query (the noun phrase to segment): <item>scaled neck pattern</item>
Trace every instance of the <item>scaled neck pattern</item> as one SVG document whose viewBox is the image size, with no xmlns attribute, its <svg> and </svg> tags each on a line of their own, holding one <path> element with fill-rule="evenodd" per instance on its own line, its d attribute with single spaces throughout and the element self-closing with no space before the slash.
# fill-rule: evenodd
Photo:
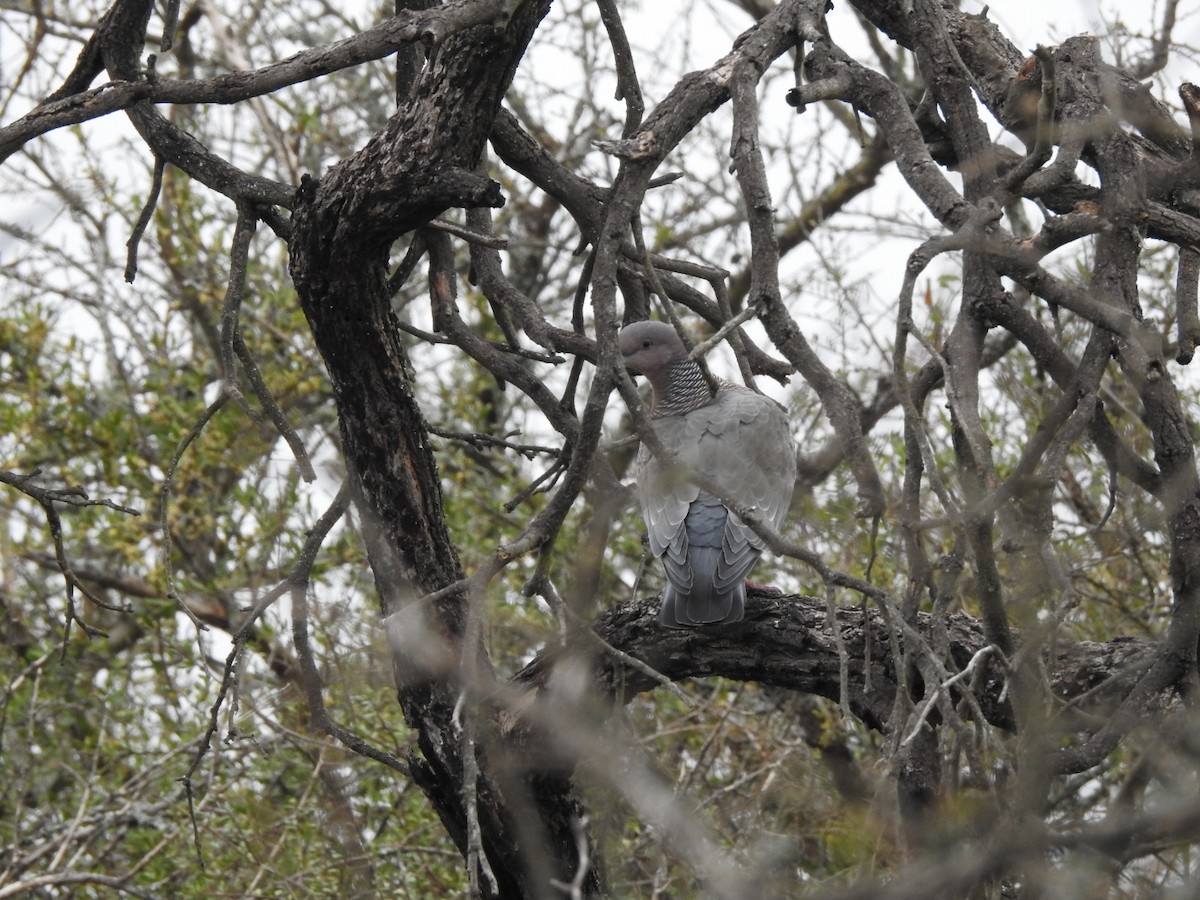
<svg viewBox="0 0 1200 900">
<path fill-rule="evenodd" d="M 698 365 L 694 360 L 685 358 L 668 364 L 665 368 L 664 384 L 654 384 L 654 403 L 651 411 L 653 419 L 685 414 L 711 403 L 715 396 Z"/>
</svg>

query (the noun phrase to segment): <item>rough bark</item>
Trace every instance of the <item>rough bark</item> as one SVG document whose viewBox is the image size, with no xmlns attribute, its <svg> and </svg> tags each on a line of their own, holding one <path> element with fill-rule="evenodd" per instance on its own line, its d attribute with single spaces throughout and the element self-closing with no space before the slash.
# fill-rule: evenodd
<svg viewBox="0 0 1200 900">
<path fill-rule="evenodd" d="M 880 613 L 855 606 L 838 606 L 836 625 L 829 620 L 825 600 L 795 595 L 781 596 L 751 590 L 747 596 L 746 619 L 736 625 L 710 629 L 666 630 L 657 625 L 658 597 L 649 597 L 613 608 L 598 618 L 594 631 L 616 649 L 633 656 L 671 680 L 715 676 L 755 682 L 839 701 L 841 695 L 840 658 L 833 628 L 839 628 L 849 663 L 849 697 L 852 713 L 871 728 L 886 728 L 898 686 L 897 663 L 889 643 L 890 624 Z M 1118 637 L 1106 642 L 1064 642 L 1043 654 L 1049 685 L 1055 696 L 1073 705 L 1072 715 L 1102 716 L 1125 697 L 1132 685 L 1160 655 L 1162 645 L 1149 638 Z M 989 644 L 981 621 L 967 614 L 947 616 L 945 624 L 951 663 L 959 670 Z M 611 656 L 600 660 L 597 678 L 601 689 L 622 700 L 661 686 L 659 681 Z M 1002 671 L 993 666 L 973 691 L 988 722 L 1005 730 L 1014 730 L 1015 723 Z M 544 688 L 558 663 L 575 652 L 573 646 L 550 648 L 514 676 L 513 683 L 523 687 Z M 921 612 L 915 620 L 915 633 L 932 646 L 935 640 L 933 616 Z M 1176 699 L 1175 689 L 1167 686 L 1149 702 L 1146 711 L 1164 708 Z M 900 641 L 901 652 L 913 650 L 913 640 Z M 865 681 L 869 647 L 870 685 Z"/>
</svg>

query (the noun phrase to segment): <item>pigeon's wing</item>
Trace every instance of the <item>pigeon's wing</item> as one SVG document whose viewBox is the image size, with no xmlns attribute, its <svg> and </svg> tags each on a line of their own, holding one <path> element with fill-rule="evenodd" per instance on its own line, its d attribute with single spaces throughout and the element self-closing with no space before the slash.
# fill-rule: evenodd
<svg viewBox="0 0 1200 900">
<path fill-rule="evenodd" d="M 780 406 L 770 399 L 740 386 L 725 385 L 715 402 L 693 414 L 706 412 L 705 433 L 699 443 L 699 468 L 717 483 L 724 495 L 774 529 L 778 529 L 786 515 L 794 487 L 796 471 L 795 448 L 786 414 Z M 722 592 L 745 579 L 765 545 L 764 541 L 732 511 L 726 520 L 720 562 L 717 566 L 714 587 Z"/>
<path fill-rule="evenodd" d="M 636 471 L 638 495 L 652 553 L 656 557 L 667 559 L 681 565 L 686 563 L 687 539 L 684 523 L 691 504 L 699 494 L 699 489 L 686 478 L 678 467 L 665 465 L 652 454 L 648 446 L 643 443 L 637 456 Z M 656 434 L 665 447 L 681 455 L 689 424 L 686 416 L 674 416 L 656 420 L 654 424 Z"/>
</svg>

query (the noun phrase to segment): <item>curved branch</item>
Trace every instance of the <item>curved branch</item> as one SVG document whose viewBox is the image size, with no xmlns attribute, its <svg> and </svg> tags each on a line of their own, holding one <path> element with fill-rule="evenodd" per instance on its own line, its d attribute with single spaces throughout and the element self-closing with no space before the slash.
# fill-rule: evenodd
<svg viewBox="0 0 1200 900">
<path fill-rule="evenodd" d="M 403 12 L 355 36 L 297 53 L 286 59 L 252 71 L 238 71 L 203 79 L 165 80 L 118 79 L 90 90 L 83 90 L 103 69 L 91 61 L 96 45 L 90 42 L 76 69 L 82 75 L 68 79 L 62 88 L 15 122 L 0 129 L 0 163 L 31 140 L 56 129 L 88 121 L 142 102 L 181 104 L 234 104 L 384 57 L 413 42 L 439 43 L 451 34 L 476 25 L 492 23 L 501 28 L 508 17 L 506 0 L 459 0 L 432 9 Z M 82 65 L 87 53 L 89 65 Z"/>
<path fill-rule="evenodd" d="M 842 688 L 841 659 L 824 600 L 796 595 L 782 597 L 753 589 L 747 595 L 746 618 L 736 625 L 682 630 L 664 629 L 658 624 L 659 597 L 647 597 L 610 609 L 598 619 L 593 629 L 605 642 L 672 680 L 716 676 L 774 686 L 839 701 Z M 1137 684 L 1144 711 L 1162 708 L 1175 696 L 1173 684 L 1159 684 L 1152 695 L 1143 675 L 1161 653 L 1161 644 L 1150 639 L 1121 637 L 1108 642 L 1059 642 L 1052 657 L 1044 652 L 1051 689 L 1063 706 L 1057 722 L 1064 735 L 1073 734 L 1077 715 L 1101 716 L 1123 703 Z M 857 606 L 837 606 L 836 621 L 849 661 L 848 703 L 853 714 L 872 729 L 887 729 L 897 686 L 887 622 L 883 614 Z M 950 657 L 946 666 L 952 676 L 965 671 L 989 644 L 981 621 L 963 613 L 944 617 Z M 597 661 L 596 683 L 600 691 L 624 702 L 661 685 L 658 680 L 610 655 Z M 1006 693 L 1007 683 L 997 665 L 990 665 L 985 676 L 971 679 L 978 706 L 989 723 L 1009 731 L 1016 726 Z M 512 678 L 516 686 L 539 689 L 550 681 L 556 665 L 577 652 L 593 652 L 589 643 L 580 651 L 572 644 L 547 649 Z M 921 612 L 913 622 L 917 633 L 932 640 L 933 616 Z M 1120 723 L 1128 731 L 1138 720 L 1134 717 Z M 871 648 L 869 684 L 866 679 L 868 644 Z M 1060 771 L 1079 771 L 1091 764 L 1082 759 L 1080 767 Z"/>
</svg>

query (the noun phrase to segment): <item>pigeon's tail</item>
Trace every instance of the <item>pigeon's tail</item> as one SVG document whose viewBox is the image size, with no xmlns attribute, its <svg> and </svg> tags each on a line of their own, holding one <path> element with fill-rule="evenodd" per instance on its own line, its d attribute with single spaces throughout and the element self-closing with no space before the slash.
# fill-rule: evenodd
<svg viewBox="0 0 1200 900">
<path fill-rule="evenodd" d="M 705 581 L 698 574 L 689 590 L 682 590 L 669 581 L 663 592 L 659 623 L 668 628 L 678 628 L 708 625 L 731 624 L 744 618 L 745 594 L 744 582 L 740 582 L 725 591 L 716 590 L 711 580 Z M 693 548 L 692 559 L 695 565 L 697 555 L 719 554 L 719 549 L 714 551 L 710 548 Z"/>
<path fill-rule="evenodd" d="M 744 617 L 745 595 L 744 579 L 758 554 L 732 562 L 728 557 L 725 534 L 729 512 L 716 498 L 702 492 L 697 500 L 692 503 L 685 521 L 686 553 L 683 559 L 673 560 L 671 553 L 663 558 L 668 577 L 668 585 L 663 593 L 660 621 L 665 627 L 685 627 L 738 622 Z"/>
</svg>

